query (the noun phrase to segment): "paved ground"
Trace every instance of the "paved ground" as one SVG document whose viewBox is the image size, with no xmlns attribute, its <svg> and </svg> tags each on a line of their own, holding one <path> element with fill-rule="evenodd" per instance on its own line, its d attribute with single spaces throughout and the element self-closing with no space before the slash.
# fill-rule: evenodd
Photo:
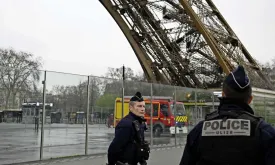
<svg viewBox="0 0 275 165">
<path fill-rule="evenodd" d="M 185 147 L 170 147 L 168 148 L 162 148 L 154 149 L 151 153 L 150 158 L 148 161 L 148 165 L 174 165 L 179 164 L 184 148 Z M 79 157 L 64 159 L 54 160 L 50 161 L 38 162 L 22 164 L 23 165 L 106 165 L 107 161 L 107 157 L 106 155 L 103 155 L 99 156 L 93 156 L 83 157 Z"/>
<path fill-rule="evenodd" d="M 36 133 L 33 129 L 32 125 L 27 125 L 27 126 L 15 124 L 13 125 L 5 124 L 1 124 L 0 127 L 1 134 L 0 135 L 0 164 L 3 164 L 13 162 L 17 162 L 37 160 L 39 159 L 41 134 L 40 131 Z M 67 127 L 60 125 L 53 125 L 52 127 L 48 127 L 45 129 L 44 144 L 44 158 L 47 159 L 54 157 L 58 157 L 72 155 L 79 155 L 84 154 L 85 148 L 85 134 L 86 128 L 81 125 L 70 125 Z M 105 152 L 108 145 L 112 136 L 105 136 L 109 133 L 111 133 L 114 131 L 103 127 L 91 126 L 89 129 L 89 153 L 92 154 L 97 153 L 101 153 Z"/>
<path fill-rule="evenodd" d="M 39 160 L 40 148 L 40 130 L 38 133 L 34 131 L 34 125 L 14 124 L 10 124 L 0 123 L 0 165 L 12 163 L 16 163 L 30 161 Z M 75 155 L 83 155 L 85 150 L 85 132 L 86 130 L 85 125 L 78 125 L 56 124 L 51 125 L 47 125 L 45 129 L 44 144 L 44 159 L 47 159 Z M 91 154 L 105 153 L 110 142 L 113 138 L 114 134 L 114 129 L 109 129 L 104 125 L 89 125 L 89 140 L 88 153 Z M 167 146 L 173 146 L 185 143 L 185 136 L 178 138 L 176 142 L 175 139 L 168 135 L 153 139 L 153 144 L 159 146 L 163 145 Z M 146 139 L 150 141 L 149 133 L 147 133 Z"/>
</svg>

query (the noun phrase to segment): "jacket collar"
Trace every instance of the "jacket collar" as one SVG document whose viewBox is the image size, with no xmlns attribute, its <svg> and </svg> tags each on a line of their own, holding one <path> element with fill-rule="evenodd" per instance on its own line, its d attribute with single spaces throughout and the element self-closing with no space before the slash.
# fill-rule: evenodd
<svg viewBox="0 0 275 165">
<path fill-rule="evenodd" d="M 138 116 L 131 112 L 129 112 L 129 116 L 135 120 L 138 120 L 140 122 L 147 121 L 143 118 Z"/>
<path fill-rule="evenodd" d="M 224 98 L 220 98 L 220 104 L 218 108 L 218 111 L 229 111 L 234 110 L 245 111 L 249 113 L 254 115 L 254 111 L 253 110 L 247 103 L 241 102 L 239 100 L 235 99 Z"/>
</svg>

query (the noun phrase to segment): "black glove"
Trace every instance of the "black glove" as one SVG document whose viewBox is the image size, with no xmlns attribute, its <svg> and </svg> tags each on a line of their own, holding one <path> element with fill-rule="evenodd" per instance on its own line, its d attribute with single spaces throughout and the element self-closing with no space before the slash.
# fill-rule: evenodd
<svg viewBox="0 0 275 165">
<path fill-rule="evenodd" d="M 147 165 L 147 163 L 144 159 L 144 161 L 142 161 L 141 160 L 140 165 Z"/>
</svg>

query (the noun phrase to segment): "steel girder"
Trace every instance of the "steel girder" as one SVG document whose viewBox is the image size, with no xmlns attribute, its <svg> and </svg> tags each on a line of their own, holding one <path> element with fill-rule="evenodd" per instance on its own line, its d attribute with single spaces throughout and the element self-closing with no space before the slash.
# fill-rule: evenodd
<svg viewBox="0 0 275 165">
<path fill-rule="evenodd" d="M 225 75 L 232 71 L 238 65 L 243 65 L 246 69 L 253 85 L 253 86 L 268 89 L 274 89 L 268 77 L 262 73 L 262 70 L 243 45 L 211 0 L 115 0 L 100 0 L 100 1 L 117 23 L 128 40 L 134 51 L 142 67 L 147 78 L 151 82 L 155 82 L 190 87 L 209 88 L 220 87 Z"/>
</svg>

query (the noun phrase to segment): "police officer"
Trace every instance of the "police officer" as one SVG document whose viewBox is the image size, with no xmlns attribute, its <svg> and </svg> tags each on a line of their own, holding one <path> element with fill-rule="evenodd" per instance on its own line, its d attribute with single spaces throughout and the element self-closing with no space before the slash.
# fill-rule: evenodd
<svg viewBox="0 0 275 165">
<path fill-rule="evenodd" d="M 127 163 L 131 165 L 136 165 L 139 163 L 142 165 L 146 165 L 146 160 L 148 160 L 150 151 L 148 143 L 144 139 L 144 132 L 146 127 L 144 123 L 147 120 L 144 120 L 145 108 L 145 103 L 142 96 L 140 92 L 138 92 L 130 99 L 129 106 L 130 111 L 128 115 L 123 118 L 117 125 L 115 129 L 115 136 L 109 147 L 108 152 L 108 159 L 109 165 L 121 164 L 125 164 Z"/>
<path fill-rule="evenodd" d="M 259 117 L 254 116 L 254 112 L 249 105 L 252 100 L 252 89 L 249 78 L 247 76 L 243 67 L 239 66 L 236 70 L 230 73 L 226 78 L 223 84 L 223 96 L 220 100 L 220 104 L 217 111 L 211 113 L 206 116 L 204 121 L 199 122 L 191 132 L 187 135 L 187 141 L 181 161 L 180 165 L 275 165 L 275 132 L 274 128 Z"/>
</svg>

